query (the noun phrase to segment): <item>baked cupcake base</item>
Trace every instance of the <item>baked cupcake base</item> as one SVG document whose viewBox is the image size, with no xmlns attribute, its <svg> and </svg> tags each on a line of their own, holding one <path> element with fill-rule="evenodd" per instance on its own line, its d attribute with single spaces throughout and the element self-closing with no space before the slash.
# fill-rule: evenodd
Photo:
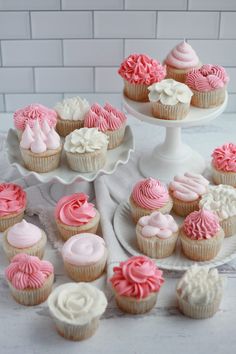
<svg viewBox="0 0 236 354">
<path fill-rule="evenodd" d="M 191 105 L 202 108 L 209 108 L 216 107 L 224 103 L 226 90 L 224 86 L 224 88 L 220 88 L 212 91 L 205 92 L 201 92 L 191 89 L 193 93 L 192 99 L 191 101 Z"/>
<path fill-rule="evenodd" d="M 173 201 L 173 206 L 172 211 L 177 215 L 184 217 L 190 214 L 191 212 L 199 210 L 199 204 L 200 198 L 199 198 L 196 200 L 188 202 L 189 201 L 182 201 L 173 196 L 173 195 L 172 191 L 169 191 Z"/>
<path fill-rule="evenodd" d="M 169 120 L 181 120 L 185 118 L 188 114 L 190 109 L 190 105 L 186 103 L 186 104 L 180 102 L 175 105 L 171 106 L 172 105 L 165 105 L 158 102 L 152 102 L 152 112 L 153 116 L 160 119 Z"/>
<path fill-rule="evenodd" d="M 80 154 L 78 153 L 74 153 L 66 152 L 67 159 L 69 167 L 73 170 L 75 171 L 82 172 L 91 172 L 96 171 L 100 169 L 105 165 L 106 161 L 107 150 L 108 149 L 105 148 L 92 152 Z"/>
<path fill-rule="evenodd" d="M 149 92 L 148 87 L 150 85 L 138 84 L 132 84 L 130 83 L 126 80 L 124 80 L 124 94 L 129 98 L 132 100 L 137 101 L 144 102 L 148 102 L 148 96 Z"/>
<path fill-rule="evenodd" d="M 212 176 L 213 180 L 216 185 L 222 184 L 229 185 L 233 187 L 236 187 L 236 172 L 226 172 L 218 170 L 217 168 L 212 165 L 211 167 L 212 169 Z"/>
<path fill-rule="evenodd" d="M 166 79 L 168 79 L 170 78 L 175 80 L 179 82 L 185 83 L 187 75 L 191 70 L 200 68 L 201 67 L 201 63 L 200 63 L 195 67 L 187 69 L 179 69 L 172 67 L 168 65 L 166 65 L 166 70 L 167 72 Z"/>
<path fill-rule="evenodd" d="M 124 296 L 120 295 L 115 292 L 115 299 L 118 306 L 122 311 L 133 314 L 141 314 L 145 313 L 149 311 L 155 306 L 157 299 L 157 291 L 156 293 L 152 293 L 147 297 L 142 299 L 138 299 L 133 297 Z"/>
<path fill-rule="evenodd" d="M 106 134 L 109 138 L 108 150 L 113 149 L 119 146 L 122 142 L 124 137 L 125 131 L 125 124 L 123 125 L 119 129 L 112 131 L 110 130 L 106 131 Z"/>
<path fill-rule="evenodd" d="M 59 135 L 63 137 L 67 136 L 69 134 L 74 130 L 82 128 L 84 124 L 84 121 L 82 120 L 68 120 L 60 119 L 60 117 L 58 117 L 57 122 L 56 129 Z"/>
<path fill-rule="evenodd" d="M 4 232 L 5 231 L 10 227 L 17 223 L 21 222 L 23 220 L 24 214 L 25 209 L 23 209 L 18 212 L 19 213 L 13 213 L 9 215 L 3 216 L 0 217 L 0 232 Z"/>
<path fill-rule="evenodd" d="M 62 148 L 61 145 L 58 149 L 52 150 L 48 150 L 45 152 L 36 154 L 27 149 L 20 149 L 21 151 L 22 158 L 27 169 L 33 171 L 43 173 L 51 171 L 55 169 L 59 166 L 61 156 L 61 152 Z"/>
</svg>

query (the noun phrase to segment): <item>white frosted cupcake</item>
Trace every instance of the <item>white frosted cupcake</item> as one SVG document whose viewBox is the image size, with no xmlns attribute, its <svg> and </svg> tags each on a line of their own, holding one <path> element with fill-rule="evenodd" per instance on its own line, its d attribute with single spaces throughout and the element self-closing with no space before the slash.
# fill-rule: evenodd
<svg viewBox="0 0 236 354">
<path fill-rule="evenodd" d="M 96 331 L 99 325 L 99 320 L 102 314 L 104 313 L 107 306 L 107 300 L 103 292 L 97 289 L 96 287 L 86 283 L 68 283 L 59 286 L 53 290 L 48 299 L 48 305 L 50 313 L 54 321 L 59 334 L 67 339 L 78 341 L 91 337 Z"/>
</svg>

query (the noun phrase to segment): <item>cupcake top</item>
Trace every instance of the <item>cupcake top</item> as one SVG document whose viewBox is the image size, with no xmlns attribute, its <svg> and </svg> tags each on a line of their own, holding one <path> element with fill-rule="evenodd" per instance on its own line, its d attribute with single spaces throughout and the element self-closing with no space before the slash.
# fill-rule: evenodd
<svg viewBox="0 0 236 354">
<path fill-rule="evenodd" d="M 22 188 L 18 185 L 11 183 L 1 183 L 0 186 L 0 217 L 6 216 L 11 214 L 20 212 L 22 210 L 26 207 L 26 194 Z"/>
<path fill-rule="evenodd" d="M 163 207 L 169 200 L 170 199 L 168 191 L 165 185 L 162 184 L 159 180 L 151 178 L 146 178 L 146 179 L 139 181 L 134 187 L 131 196 L 136 204 L 141 207 L 146 209 L 150 209 L 152 210 Z"/>
<path fill-rule="evenodd" d="M 103 258 L 106 253 L 106 248 L 105 243 L 103 239 L 97 235 L 90 233 L 84 233 L 73 236 L 67 240 L 62 249 L 62 254 L 63 260 L 70 264 L 78 266 L 81 265 L 86 265 L 98 262 L 102 258 Z"/>
<path fill-rule="evenodd" d="M 207 267 L 201 267 L 195 264 L 188 269 L 180 280 L 177 285 L 177 292 L 179 296 L 187 302 L 192 305 L 199 305 L 201 306 L 211 304 L 218 298 L 222 296 L 225 281 L 225 277 L 221 276 L 216 268 L 211 270 Z"/>
<path fill-rule="evenodd" d="M 215 236 L 220 229 L 219 219 L 218 217 L 214 212 L 207 210 L 203 209 L 199 211 L 195 211 L 191 213 L 185 218 L 183 226 L 183 230 L 186 236 L 193 240 L 198 240 L 209 239 Z"/>
<path fill-rule="evenodd" d="M 150 215 L 141 217 L 138 222 L 137 227 L 141 227 L 140 231 L 142 236 L 148 238 L 153 237 L 157 237 L 161 239 L 165 239 L 170 237 L 175 233 L 178 231 L 178 226 L 172 216 L 167 214 L 165 215 L 159 212 L 154 212 Z"/>
<path fill-rule="evenodd" d="M 227 143 L 217 148 L 213 151 L 212 155 L 212 163 L 215 168 L 221 171 L 226 172 L 236 172 L 236 144 L 231 143 Z"/>
<path fill-rule="evenodd" d="M 205 193 L 206 193 L 208 189 L 209 181 L 199 174 L 196 174 L 187 172 L 183 175 L 179 175 L 175 176 L 173 181 L 169 183 L 169 188 L 175 198 L 182 201 L 189 202 L 197 200 L 197 199 Z"/>
<path fill-rule="evenodd" d="M 94 318 L 99 317 L 104 313 L 107 306 L 107 300 L 104 293 L 91 284 L 81 282 L 79 283 L 67 283 L 59 286 L 55 288 L 48 298 L 48 302 L 49 310 L 53 316 L 55 316 L 58 320 L 69 324 L 78 325 L 82 325 L 91 322 Z"/>
<path fill-rule="evenodd" d="M 222 66 L 216 65 L 207 64 L 203 65 L 200 69 L 194 69 L 188 73 L 186 79 L 186 83 L 190 88 L 191 89 L 202 92 L 206 92 L 215 90 L 221 88 L 225 87 L 229 80 L 229 78 L 225 70 Z"/>
<path fill-rule="evenodd" d="M 57 203 L 55 210 L 55 218 L 60 222 L 66 225 L 73 226 L 80 226 L 88 223 L 97 213 L 95 207 L 94 209 L 94 204 L 88 202 L 88 195 L 81 193 L 76 193 L 69 196 L 65 196 L 60 199 Z"/>
<path fill-rule="evenodd" d="M 41 288 L 44 284 L 48 277 L 54 272 L 53 265 L 49 262 L 44 260 L 40 260 L 37 256 L 32 256 L 22 253 L 20 253 L 12 258 L 10 265 L 6 268 L 5 273 L 6 278 L 12 285 L 12 286 L 18 290 L 33 289 Z"/>
<path fill-rule="evenodd" d="M 199 203 L 200 208 L 208 210 L 216 213 L 221 221 L 235 215 L 236 215 L 236 189 L 231 186 L 221 184 L 217 186 L 210 186 L 208 192 L 203 195 Z"/>
<path fill-rule="evenodd" d="M 14 113 L 14 124 L 16 129 L 23 131 L 26 127 L 28 124 L 32 129 L 36 120 L 37 121 L 38 121 L 40 126 L 43 126 L 42 125 L 45 120 L 48 124 L 50 128 L 55 127 L 57 122 L 57 113 L 53 110 L 46 107 L 40 104 L 32 104 L 18 110 Z"/>
<path fill-rule="evenodd" d="M 165 64 L 174 68 L 179 69 L 190 69 L 196 67 L 199 63 L 199 59 L 196 53 L 191 46 L 191 45 L 184 41 L 180 43 L 170 52 L 165 60 Z"/>
<path fill-rule="evenodd" d="M 126 261 L 120 263 L 120 265 L 113 268 L 114 273 L 110 280 L 111 283 L 114 289 L 119 295 L 123 296 L 132 297 L 139 299 L 148 297 L 151 293 L 159 291 L 164 282 L 164 280 L 162 276 L 163 272 L 157 267 L 154 261 L 149 258 L 145 256 L 135 256 L 130 258 Z"/>
<path fill-rule="evenodd" d="M 70 98 L 67 98 L 62 101 L 57 103 L 55 107 L 55 110 L 58 114 L 61 120 L 71 120 L 75 121 L 82 120 L 84 119 L 84 115 L 88 112 L 90 107 L 89 102 L 85 99 L 78 96 Z"/>
<path fill-rule="evenodd" d="M 68 135 L 66 136 L 65 141 L 64 148 L 66 152 L 83 154 L 84 153 L 94 152 L 98 150 L 100 150 L 104 148 L 107 148 L 108 143 L 108 139 L 107 135 L 101 132 L 99 132 L 97 128 L 80 128 L 82 129 L 77 129 L 72 132 Z"/>
<path fill-rule="evenodd" d="M 177 104 L 178 103 L 190 103 L 193 94 L 192 92 L 187 85 L 184 84 L 176 81 L 172 79 L 165 79 L 158 83 L 155 83 L 148 87 L 148 88 L 150 92 L 148 96 L 149 97 L 149 101 L 154 102 L 159 102 L 162 104 L 166 105 L 170 105 L 172 106 Z"/>
<path fill-rule="evenodd" d="M 36 244 L 42 237 L 42 230 L 38 227 L 32 224 L 27 222 L 26 220 L 22 220 L 22 221 L 14 225 L 10 228 L 9 229 L 7 233 L 7 240 L 10 245 L 14 247 L 19 248 L 21 249 L 30 247 Z"/>
<path fill-rule="evenodd" d="M 150 85 L 154 83 L 154 82 L 158 82 L 162 80 L 166 75 L 166 68 L 160 64 L 157 60 L 153 59 L 146 55 L 142 54 L 132 54 L 123 61 L 118 71 L 121 77 L 127 81 L 132 84 L 139 84 Z"/>
</svg>

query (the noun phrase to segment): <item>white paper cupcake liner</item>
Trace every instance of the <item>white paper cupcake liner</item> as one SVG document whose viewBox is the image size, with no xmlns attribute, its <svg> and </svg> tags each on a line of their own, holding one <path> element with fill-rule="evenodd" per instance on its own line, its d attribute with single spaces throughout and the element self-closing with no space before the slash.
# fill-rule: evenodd
<svg viewBox="0 0 236 354">
<path fill-rule="evenodd" d="M 158 102 L 152 102 L 152 112 L 153 116 L 160 119 L 171 120 L 180 120 L 185 118 L 189 112 L 190 108 L 190 102 L 189 104 L 177 103 L 178 104 L 172 106 L 170 105 L 163 105 L 162 103 Z"/>
<path fill-rule="evenodd" d="M 132 314 L 141 314 L 145 313 L 149 311 L 155 306 L 157 299 L 157 292 L 153 293 L 151 293 L 148 297 L 141 299 L 137 299 L 133 297 L 123 296 L 120 295 L 115 292 L 115 296 L 116 302 L 119 308 L 123 311 Z"/>
<path fill-rule="evenodd" d="M 4 232 L 5 231 L 10 227 L 17 223 L 21 222 L 23 220 L 24 214 L 24 210 L 26 209 L 22 209 L 20 212 L 5 216 L 0 217 L 0 232 Z"/>
<path fill-rule="evenodd" d="M 129 98 L 135 101 L 146 102 L 148 101 L 148 96 L 149 92 L 148 87 L 150 85 L 136 84 L 132 84 L 130 83 L 126 80 L 124 80 L 124 94 Z"/>
<path fill-rule="evenodd" d="M 56 128 L 57 131 L 60 136 L 65 137 L 70 134 L 74 130 L 82 128 L 84 125 L 84 121 L 82 120 L 65 120 L 58 118 Z"/>
<path fill-rule="evenodd" d="M 236 233 L 236 215 L 223 220 L 220 220 L 220 224 L 225 233 L 225 237 L 229 237 L 235 235 Z"/>
<path fill-rule="evenodd" d="M 199 204 L 200 198 L 199 198 L 196 200 L 190 202 L 182 201 L 174 197 L 171 191 L 170 191 L 173 201 L 173 206 L 172 211 L 177 215 L 184 217 L 190 214 L 191 212 L 199 210 Z"/>
<path fill-rule="evenodd" d="M 218 185 L 220 184 L 229 185 L 235 187 L 236 187 L 236 172 L 226 172 L 218 170 L 212 165 L 212 176 L 214 183 Z"/>
<path fill-rule="evenodd" d="M 43 173 L 51 171 L 55 169 L 59 166 L 60 162 L 61 154 L 61 147 L 60 149 L 54 150 L 48 150 L 44 153 L 38 154 L 32 153 L 30 150 L 22 149 L 21 148 L 21 152 L 22 158 L 27 169 L 33 171 Z"/>
<path fill-rule="evenodd" d="M 225 86 L 224 88 L 220 88 L 212 91 L 206 92 L 201 92 L 194 90 L 192 90 L 193 94 L 191 102 L 192 105 L 197 107 L 204 108 L 210 108 L 215 107 L 220 105 L 224 102 L 225 98 L 225 93 L 226 91 Z"/>
<path fill-rule="evenodd" d="M 109 142 L 108 149 L 113 149 L 115 148 L 121 144 L 123 140 L 125 132 L 125 123 L 123 126 L 116 130 L 112 131 L 109 130 L 105 132 L 106 134 L 109 138 Z"/>
<path fill-rule="evenodd" d="M 106 161 L 107 152 L 107 148 L 102 148 L 102 149 L 89 153 L 82 153 L 84 154 L 66 152 L 67 159 L 69 167 L 73 170 L 75 171 L 82 172 L 89 172 L 96 171 L 100 169 L 105 165 Z"/>
</svg>

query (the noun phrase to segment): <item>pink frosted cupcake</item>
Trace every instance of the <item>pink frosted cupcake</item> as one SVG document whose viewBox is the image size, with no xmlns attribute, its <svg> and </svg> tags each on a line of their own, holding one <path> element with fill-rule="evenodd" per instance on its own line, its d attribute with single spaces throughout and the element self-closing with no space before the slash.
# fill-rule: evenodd
<svg viewBox="0 0 236 354">
<path fill-rule="evenodd" d="M 158 211 L 164 214 L 169 213 L 173 206 L 173 202 L 168 192 L 168 188 L 158 180 L 151 178 L 146 178 L 146 179 L 139 181 L 134 187 L 129 200 L 131 212 L 134 222 L 137 223 L 141 216 L 150 215 L 154 211 Z"/>
<path fill-rule="evenodd" d="M 122 311 L 134 314 L 140 314 L 148 312 L 155 306 L 157 299 L 157 295 L 164 282 L 162 275 L 162 271 L 158 269 L 154 261 L 147 257 L 143 256 L 135 256 L 122 263 L 121 261 L 120 265 L 113 268 L 114 273 L 110 280 L 114 292 L 117 305 Z"/>
<path fill-rule="evenodd" d="M 13 297 L 17 302 L 23 305 L 30 306 L 37 305 L 45 301 L 48 297 L 52 289 L 53 282 L 54 278 L 54 270 L 52 265 L 50 262 L 41 260 L 37 257 L 27 255 L 22 253 L 15 256 L 12 260 L 10 264 L 5 271 L 5 275 Z"/>
<path fill-rule="evenodd" d="M 160 64 L 157 60 L 153 59 L 146 55 L 142 54 L 132 54 L 127 58 L 123 61 L 118 71 L 120 75 L 124 80 L 124 92 L 127 97 L 133 100 L 138 101 L 148 101 L 148 87 L 154 83 L 158 82 L 165 78 L 166 74 L 166 68 Z"/>
<path fill-rule="evenodd" d="M 19 222 L 23 219 L 26 206 L 26 194 L 22 188 L 18 185 L 11 183 L 2 183 L 0 186 L 0 232 L 4 231 L 15 224 L 15 223 Z"/>
<path fill-rule="evenodd" d="M 235 187 L 236 187 L 236 144 L 231 143 L 227 143 L 217 148 L 213 151 L 212 156 L 212 171 L 214 183 L 218 185 L 219 184 L 229 185 Z"/>
<path fill-rule="evenodd" d="M 224 68 L 217 65 L 205 64 L 201 68 L 193 70 L 189 72 L 186 78 L 186 84 L 189 86 L 193 93 L 191 104 L 196 107 L 207 108 L 215 107 L 220 105 L 224 102 L 225 98 L 226 90 L 226 86 L 229 80 L 229 78 Z"/>
<path fill-rule="evenodd" d="M 88 196 L 83 193 L 76 193 L 69 196 L 65 196 L 60 199 L 57 204 L 55 210 L 55 218 L 57 226 L 61 236 L 65 241 L 74 235 L 81 233 L 96 233 L 100 219 L 100 215 L 98 211 L 94 206 L 94 204 L 88 202 Z"/>
</svg>

